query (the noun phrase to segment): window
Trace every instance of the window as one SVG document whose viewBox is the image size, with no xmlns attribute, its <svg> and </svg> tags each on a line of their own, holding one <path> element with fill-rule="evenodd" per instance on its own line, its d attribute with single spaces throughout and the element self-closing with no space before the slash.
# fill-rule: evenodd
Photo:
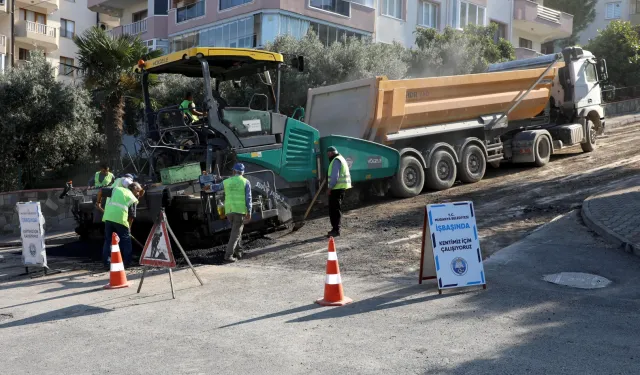
<svg viewBox="0 0 640 375">
<path fill-rule="evenodd" d="M 634 0 L 636 1 L 632 1 L 631 5 L 632 9 L 631 13 L 634 14 L 640 14 L 640 0 Z"/>
<path fill-rule="evenodd" d="M 183 7 L 177 8 L 176 14 L 177 16 L 177 23 L 184 22 L 196 18 L 201 17 L 205 15 L 205 0 L 202 0 L 197 2 Z"/>
<path fill-rule="evenodd" d="M 253 2 L 255 0 L 220 0 L 220 10 L 223 10 L 234 7 Z"/>
<path fill-rule="evenodd" d="M 59 71 L 59 75 L 69 76 L 73 76 L 75 71 L 74 64 L 74 59 L 65 57 L 60 57 Z"/>
<path fill-rule="evenodd" d="M 400 19 L 402 19 L 402 0 L 381 0 L 381 13 L 384 15 Z"/>
<path fill-rule="evenodd" d="M 456 28 L 463 28 L 469 25 L 475 25 L 486 26 L 486 8 L 465 1 L 453 0 L 453 26 Z"/>
<path fill-rule="evenodd" d="M 75 22 L 73 21 L 68 20 L 64 19 L 61 19 L 60 36 L 62 37 L 69 38 L 73 38 L 75 35 Z"/>
<path fill-rule="evenodd" d="M 494 21 L 490 21 L 498 26 L 495 34 L 494 37 L 494 42 L 498 43 L 500 39 L 504 39 L 507 40 L 507 26 L 506 24 Z"/>
<path fill-rule="evenodd" d="M 46 24 L 46 15 L 41 13 L 35 12 L 30 10 L 26 10 L 21 8 L 20 10 L 19 8 L 19 19 L 37 23 L 40 24 Z"/>
<path fill-rule="evenodd" d="M 611 2 L 606 4 L 606 13 L 605 18 L 608 19 L 620 19 L 621 17 L 621 2 Z"/>
<path fill-rule="evenodd" d="M 137 12 L 132 14 L 132 21 L 133 23 L 142 21 L 148 17 L 148 10 L 142 10 L 144 11 Z"/>
<path fill-rule="evenodd" d="M 530 40 L 523 38 L 519 38 L 519 47 L 524 48 L 533 49 L 533 42 Z"/>
<path fill-rule="evenodd" d="M 197 32 L 184 34 L 171 38 L 170 43 L 170 50 L 173 52 L 189 48 L 201 46 L 251 48 L 256 47 L 256 42 L 254 30 L 254 17 L 248 17 L 198 31 Z"/>
<path fill-rule="evenodd" d="M 349 17 L 350 15 L 350 3 L 342 0 L 309 0 L 310 7 L 319 9 Z"/>
<path fill-rule="evenodd" d="M 586 79 L 588 83 L 593 83 L 597 82 L 597 73 L 595 64 L 590 63 L 586 63 L 585 66 Z"/>
<path fill-rule="evenodd" d="M 169 5 L 169 1 L 167 0 L 155 0 L 154 7 L 154 14 L 157 15 L 167 15 L 168 13 Z"/>
<path fill-rule="evenodd" d="M 30 51 L 26 49 L 20 48 L 19 49 L 18 59 L 21 60 L 29 60 L 30 56 Z"/>
<path fill-rule="evenodd" d="M 418 18 L 418 25 L 434 28 L 438 28 L 438 17 L 439 9 L 438 5 L 425 1 L 419 1 Z"/>
<path fill-rule="evenodd" d="M 319 40 L 326 46 L 330 45 L 336 42 L 344 42 L 346 39 L 355 37 L 357 38 L 361 38 L 365 35 L 323 24 L 316 23 L 314 22 L 310 22 L 309 29 L 314 31 L 316 35 L 318 35 Z"/>
</svg>

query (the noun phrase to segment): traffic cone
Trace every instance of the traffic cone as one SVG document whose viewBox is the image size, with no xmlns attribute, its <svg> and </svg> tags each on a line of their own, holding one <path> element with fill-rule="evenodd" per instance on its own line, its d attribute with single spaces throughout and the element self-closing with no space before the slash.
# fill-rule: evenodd
<svg viewBox="0 0 640 375">
<path fill-rule="evenodd" d="M 334 240 L 332 236 L 329 240 L 328 251 L 328 257 L 326 269 L 326 274 L 324 294 L 324 297 L 315 301 L 322 306 L 342 306 L 353 302 L 351 298 L 345 296 L 343 290 Z"/>
<path fill-rule="evenodd" d="M 124 268 L 124 264 L 118 243 L 119 243 L 119 238 L 116 233 L 113 233 L 112 236 L 111 255 L 110 274 L 110 281 L 108 285 L 104 286 L 105 289 L 112 289 L 125 288 L 129 286 Z"/>
</svg>

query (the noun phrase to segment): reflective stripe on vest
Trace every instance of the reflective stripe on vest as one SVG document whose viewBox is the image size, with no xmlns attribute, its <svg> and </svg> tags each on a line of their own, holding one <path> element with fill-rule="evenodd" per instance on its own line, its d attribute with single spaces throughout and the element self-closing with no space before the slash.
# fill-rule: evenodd
<svg viewBox="0 0 640 375">
<path fill-rule="evenodd" d="M 241 176 L 234 176 L 223 181 L 225 197 L 225 213 L 228 214 L 232 213 L 247 214 L 245 187 L 249 184 L 248 180 Z"/>
<path fill-rule="evenodd" d="M 184 113 L 190 116 L 191 120 L 195 122 L 199 120 L 199 117 L 195 115 L 191 112 L 191 104 L 193 104 L 193 102 L 188 100 L 183 100 L 183 101 L 180 105 L 180 109 L 182 109 Z"/>
<path fill-rule="evenodd" d="M 340 161 L 341 167 L 336 184 L 332 189 L 349 189 L 352 187 L 350 173 L 347 162 L 342 155 L 338 155 L 330 162 L 328 173 L 329 179 L 331 178 L 333 165 L 335 160 L 337 159 Z"/>
<path fill-rule="evenodd" d="M 110 172 L 107 173 L 102 182 L 100 182 L 99 177 L 101 172 L 96 172 L 94 180 L 94 186 L 97 187 L 102 187 L 107 186 L 110 184 L 114 177 L 114 175 Z"/>
<path fill-rule="evenodd" d="M 133 204 L 137 204 L 138 201 L 130 190 L 122 187 L 117 187 L 112 189 L 112 194 L 111 198 L 107 204 L 103 216 L 103 221 L 108 221 L 122 225 L 128 228 L 129 227 L 128 216 L 128 208 Z"/>
</svg>

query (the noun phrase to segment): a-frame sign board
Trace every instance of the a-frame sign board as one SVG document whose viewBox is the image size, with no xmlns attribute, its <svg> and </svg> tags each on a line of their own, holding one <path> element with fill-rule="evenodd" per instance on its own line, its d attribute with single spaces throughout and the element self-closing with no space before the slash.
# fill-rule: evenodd
<svg viewBox="0 0 640 375">
<path fill-rule="evenodd" d="M 169 235 L 173 238 L 186 261 L 202 286 L 203 284 L 197 273 L 169 225 L 163 209 L 156 221 L 148 237 L 141 255 L 140 262 L 141 266 L 148 266 L 143 269 L 143 272 L 137 292 L 140 293 L 146 272 L 148 267 L 168 268 L 171 287 L 172 296 L 175 300 L 175 297 L 172 274 L 172 268 L 176 268 L 176 262 L 172 250 Z"/>
<path fill-rule="evenodd" d="M 486 282 L 474 209 L 472 201 L 426 205 L 423 228 L 422 251 L 419 279 L 420 285 L 423 280 L 437 279 L 439 295 L 445 289 L 481 286 L 486 290 Z"/>
</svg>

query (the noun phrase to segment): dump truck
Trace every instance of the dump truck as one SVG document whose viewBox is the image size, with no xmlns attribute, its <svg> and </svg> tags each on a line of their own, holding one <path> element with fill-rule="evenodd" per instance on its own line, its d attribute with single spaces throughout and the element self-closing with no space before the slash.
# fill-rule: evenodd
<svg viewBox="0 0 640 375">
<path fill-rule="evenodd" d="M 597 135 L 604 130 L 604 116 L 600 101 L 600 80 L 606 79 L 606 63 L 596 61 L 593 55 L 579 48 L 570 48 L 557 55 L 493 65 L 487 73 L 448 77 L 396 80 L 379 77 L 309 90 L 304 122 L 280 113 L 280 74 L 285 69 L 303 69 L 305 59 L 261 50 L 224 48 L 192 48 L 140 63 L 135 68 L 141 78 L 145 108 L 144 120 L 147 131 L 144 142 L 149 168 L 145 185 L 146 193 L 140 202 L 134 230 L 146 232 L 163 208 L 170 223 L 186 246 L 224 236 L 231 227 L 224 214 L 224 192 L 210 193 L 201 188 L 205 183 L 222 181 L 230 175 L 235 162 L 244 162 L 253 195 L 251 218 L 246 231 L 266 231 L 290 222 L 298 210 L 304 211 L 326 175 L 329 163 L 323 150 L 334 145 L 349 163 L 353 185 L 364 195 L 390 193 L 399 197 L 416 196 L 426 187 L 439 190 L 451 187 L 455 181 L 476 182 L 484 176 L 487 164 L 504 161 L 546 164 L 553 151 L 580 143 L 585 151 L 594 151 Z M 153 110 L 149 90 L 150 77 L 164 74 L 180 74 L 204 79 L 204 101 L 198 110 L 209 114 L 201 121 L 194 122 L 177 106 Z M 79 197 L 74 212 L 79 224 L 78 233 L 102 236 L 100 212 L 95 209 L 95 190 L 88 190 Z M 261 86 L 243 107 L 230 107 L 219 93 L 222 82 L 231 82 L 236 89 L 250 90 L 248 82 Z"/>
<path fill-rule="evenodd" d="M 397 197 L 410 197 L 419 194 L 425 186 L 434 190 L 448 189 L 458 180 L 464 183 L 473 183 L 483 179 L 487 164 L 498 165 L 502 161 L 546 165 L 553 153 L 563 148 L 580 144 L 585 153 L 595 150 L 597 137 L 605 128 L 604 110 L 601 104 L 601 82 L 607 79 L 606 60 L 596 60 L 593 54 L 578 47 L 569 47 L 561 53 L 491 65 L 486 73 L 454 76 L 396 80 L 378 77 L 311 89 L 308 93 L 305 122 L 319 130 L 321 137 L 336 134 L 383 144 L 398 150 L 401 156 L 400 168 L 388 186 L 375 185 L 376 191 L 389 191 Z"/>
</svg>

